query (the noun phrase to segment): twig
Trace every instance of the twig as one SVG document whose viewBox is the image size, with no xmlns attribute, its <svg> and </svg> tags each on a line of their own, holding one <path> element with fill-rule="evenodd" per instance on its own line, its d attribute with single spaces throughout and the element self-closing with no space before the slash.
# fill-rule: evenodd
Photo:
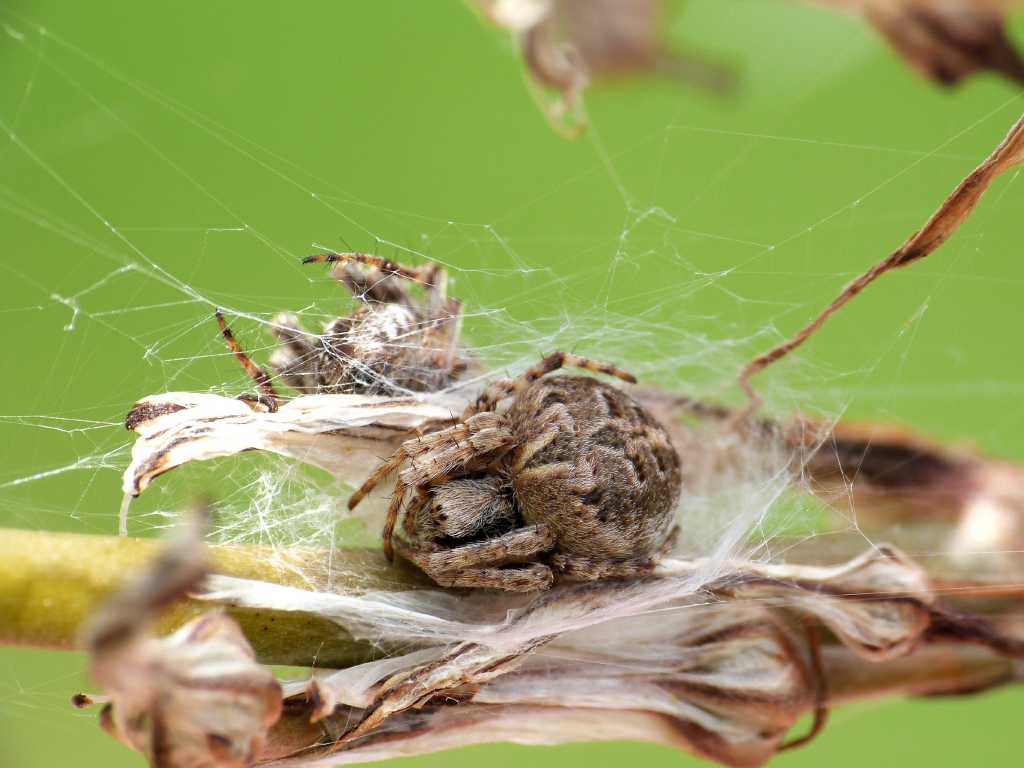
<svg viewBox="0 0 1024 768">
<path fill-rule="evenodd" d="M 1024 116 L 1022 116 L 991 155 L 960 183 L 928 221 L 899 248 L 846 286 L 836 298 L 808 324 L 787 340 L 757 357 L 746 366 L 738 378 L 738 383 L 749 397 L 750 405 L 744 415 L 752 414 L 761 403 L 761 398 L 749 381 L 752 377 L 789 354 L 809 339 L 833 315 L 863 290 L 887 272 L 925 258 L 939 248 L 967 219 L 991 183 L 1004 172 L 1024 161 Z"/>
</svg>

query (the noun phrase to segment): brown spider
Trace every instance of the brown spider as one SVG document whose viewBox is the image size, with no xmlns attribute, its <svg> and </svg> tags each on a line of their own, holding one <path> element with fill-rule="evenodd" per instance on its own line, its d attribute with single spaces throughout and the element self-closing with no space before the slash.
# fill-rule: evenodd
<svg viewBox="0 0 1024 768">
<path fill-rule="evenodd" d="M 446 295 L 447 276 L 443 268 L 433 262 L 413 269 L 366 253 L 330 253 L 306 257 L 302 263 L 337 263 L 331 275 L 345 286 L 361 304 L 352 314 L 330 321 L 320 336 L 304 329 L 295 315 L 283 312 L 275 317 L 270 328 L 281 345 L 271 356 L 270 367 L 291 388 L 302 394 L 397 394 L 440 390 L 452 384 L 467 368 L 467 362 L 460 356 L 458 344 L 461 315 L 461 302 Z M 255 364 L 242 349 L 219 311 L 215 314 L 226 342 L 257 386 L 259 394 L 241 396 L 273 412 L 283 399 L 273 386 L 271 373 Z M 409 288 L 416 283 L 422 287 L 421 295 L 414 295 Z"/>
<path fill-rule="evenodd" d="M 651 571 L 658 556 L 669 548 L 676 529 L 675 509 L 681 490 L 680 459 L 663 427 L 629 395 L 598 379 L 581 376 L 543 377 L 564 366 L 575 366 L 635 382 L 634 376 L 611 366 L 557 351 L 516 379 L 495 381 L 465 410 L 461 422 L 441 431 L 407 440 L 349 499 L 351 509 L 390 473 L 400 469 L 384 527 L 384 550 L 391 559 L 394 547 L 441 586 L 486 587 L 522 592 L 549 588 L 557 579 L 576 581 L 629 577 Z M 414 491 L 401 527 L 408 540 L 391 542 L 397 520 L 409 489 Z M 512 399 L 506 410 L 496 410 L 507 397 Z"/>
</svg>

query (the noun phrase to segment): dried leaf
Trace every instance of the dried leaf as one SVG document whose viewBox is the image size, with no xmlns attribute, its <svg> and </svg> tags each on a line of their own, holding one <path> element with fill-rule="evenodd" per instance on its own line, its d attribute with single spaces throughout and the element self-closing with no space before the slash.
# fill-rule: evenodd
<svg viewBox="0 0 1024 768">
<path fill-rule="evenodd" d="M 451 424 L 468 402 L 459 396 L 435 395 L 422 399 L 338 394 L 301 396 L 287 402 L 274 412 L 255 410 L 242 400 L 209 394 L 175 392 L 147 397 L 137 403 L 126 417 L 126 425 L 140 436 L 132 450 L 132 460 L 124 474 L 123 491 L 137 497 L 155 477 L 187 462 L 233 455 L 249 450 L 264 450 L 290 457 L 321 468 L 350 483 L 361 483 L 367 470 L 382 455 L 386 455 L 414 430 L 427 430 Z"/>
<path fill-rule="evenodd" d="M 954 561 L 975 571 L 974 575 L 1007 574 L 1021 566 L 1015 554 L 1024 548 L 1024 466 L 1012 462 L 985 458 L 966 448 L 941 445 L 901 429 L 881 425 L 840 423 L 807 460 L 806 470 L 814 493 L 844 508 L 855 504 L 859 526 L 869 532 L 891 527 L 895 522 L 905 527 L 932 527 L 946 539 L 935 543 Z"/>
<path fill-rule="evenodd" d="M 871 553 L 838 568 L 764 567 L 740 568 L 722 583 L 739 582 L 739 588 L 708 586 L 721 602 L 682 599 L 673 604 L 665 591 L 641 611 L 641 593 L 648 599 L 678 578 L 650 581 L 647 585 L 605 584 L 572 587 L 553 599 L 550 592 L 501 626 L 477 625 L 476 638 L 442 653 L 433 647 L 316 678 L 308 687 L 312 712 L 333 744 L 272 765 L 330 766 L 392 758 L 493 741 L 546 744 L 621 738 L 664 743 L 728 766 L 760 766 L 788 744 L 783 738 L 799 717 L 813 711 L 820 717 L 826 704 L 887 693 L 958 694 L 1013 682 L 1019 678 L 1011 658 L 1024 658 L 1024 642 L 998 633 L 985 620 L 935 607 L 917 569 L 895 553 Z M 806 610 L 840 631 L 846 647 L 831 645 L 820 651 L 813 637 L 782 617 Z M 870 606 L 879 601 L 889 607 L 868 617 L 849 606 Z M 625 603 L 629 611 L 617 619 L 608 617 L 615 605 Z M 546 638 L 540 633 L 560 626 L 564 633 Z M 903 618 L 897 606 L 912 603 L 913 611 Z M 672 569 L 683 575 L 691 570 L 681 563 Z M 296 691 L 293 701 L 299 705 L 305 698 Z"/>
<path fill-rule="evenodd" d="M 921 229 L 911 235 L 903 245 L 848 284 L 832 302 L 810 322 L 787 340 L 755 358 L 743 370 L 738 378 L 738 382 L 750 399 L 750 406 L 743 416 L 750 416 L 761 403 L 761 399 L 749 382 L 752 377 L 798 348 L 816 333 L 830 317 L 884 274 L 895 269 L 909 265 L 930 255 L 951 237 L 967 219 L 993 181 L 1006 172 L 1024 162 L 1024 116 L 1020 116 L 1008 133 L 992 153 L 959 184 L 927 221 Z"/>
</svg>

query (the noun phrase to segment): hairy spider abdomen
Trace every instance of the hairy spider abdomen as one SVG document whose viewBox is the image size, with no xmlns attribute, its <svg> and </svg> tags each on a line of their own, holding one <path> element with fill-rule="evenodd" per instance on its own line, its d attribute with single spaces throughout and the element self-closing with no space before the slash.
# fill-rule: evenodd
<svg viewBox="0 0 1024 768">
<path fill-rule="evenodd" d="M 555 532 L 559 553 L 616 560 L 656 555 L 676 527 L 675 511 L 682 484 L 680 460 L 665 429 L 628 394 L 596 378 L 573 376 L 538 378 L 516 397 L 506 416 L 516 433 L 518 447 L 508 455 L 508 470 L 518 508 L 527 524 L 545 524 Z"/>
<path fill-rule="evenodd" d="M 336 319 L 325 330 L 319 341 L 319 349 L 315 358 L 317 375 L 317 391 L 321 393 L 340 394 L 354 393 L 392 395 L 412 391 L 435 391 L 450 385 L 455 375 L 451 365 L 439 365 L 436 360 L 443 351 L 433 346 L 429 333 L 450 320 L 446 318 L 430 319 L 408 306 L 397 304 L 365 306 L 350 316 Z"/>
</svg>

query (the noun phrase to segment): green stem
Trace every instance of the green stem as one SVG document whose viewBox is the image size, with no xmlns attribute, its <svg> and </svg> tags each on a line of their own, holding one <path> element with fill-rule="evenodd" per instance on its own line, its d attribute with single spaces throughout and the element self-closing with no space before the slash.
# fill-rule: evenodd
<svg viewBox="0 0 1024 768">
<path fill-rule="evenodd" d="M 82 624 L 104 600 L 155 556 L 162 543 L 156 540 L 5 529 L 0 529 L 0 644 L 75 649 Z M 329 569 L 323 551 L 295 549 L 281 551 L 255 546 L 210 546 L 212 572 L 302 588 L 331 589 L 350 592 L 411 590 L 425 583 L 412 569 L 388 565 L 380 551 L 352 549 L 334 551 Z M 345 630 L 325 618 L 306 613 L 249 609 L 226 609 L 237 620 L 263 663 L 341 668 L 366 661 L 376 655 L 373 646 L 353 639 Z M 169 610 L 161 620 L 159 631 L 169 632 L 210 607 L 206 604 L 189 599 Z"/>
</svg>

